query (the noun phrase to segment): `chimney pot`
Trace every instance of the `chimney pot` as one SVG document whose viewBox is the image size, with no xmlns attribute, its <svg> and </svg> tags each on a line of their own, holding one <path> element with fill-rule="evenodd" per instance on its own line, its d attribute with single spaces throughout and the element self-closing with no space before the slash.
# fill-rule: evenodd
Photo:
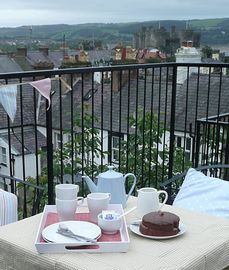
<svg viewBox="0 0 229 270">
<path fill-rule="evenodd" d="M 47 47 L 40 47 L 39 50 L 41 52 L 46 56 L 48 56 L 49 52 L 49 48 Z"/>
<path fill-rule="evenodd" d="M 27 48 L 23 47 L 24 48 L 17 48 L 17 55 L 20 56 L 26 57 L 27 55 Z"/>
</svg>

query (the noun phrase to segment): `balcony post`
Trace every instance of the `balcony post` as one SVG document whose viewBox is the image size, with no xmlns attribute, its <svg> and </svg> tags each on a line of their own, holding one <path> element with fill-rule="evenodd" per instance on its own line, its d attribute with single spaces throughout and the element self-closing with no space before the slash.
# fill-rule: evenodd
<svg viewBox="0 0 229 270">
<path fill-rule="evenodd" d="M 199 159 L 200 147 L 201 134 L 200 133 L 200 123 L 197 119 L 196 124 L 196 141 L 195 152 L 195 156 L 194 167 L 198 167 L 199 163 Z"/>
<path fill-rule="evenodd" d="M 52 133 L 52 107 L 50 106 L 49 110 L 46 111 L 46 119 L 47 137 L 47 168 L 48 186 L 48 204 L 54 204 L 53 183 L 54 178 L 53 175 L 53 152 Z M 48 101 L 46 101 L 46 106 L 48 109 Z"/>
<path fill-rule="evenodd" d="M 169 165 L 168 174 L 168 178 L 171 178 L 173 175 L 173 170 L 174 156 L 175 138 L 175 120 L 176 102 L 176 94 L 177 70 L 177 65 L 174 65 L 173 68 L 172 87 L 172 91 L 171 106 L 171 110 L 170 129 L 170 138 L 169 157 Z"/>
</svg>

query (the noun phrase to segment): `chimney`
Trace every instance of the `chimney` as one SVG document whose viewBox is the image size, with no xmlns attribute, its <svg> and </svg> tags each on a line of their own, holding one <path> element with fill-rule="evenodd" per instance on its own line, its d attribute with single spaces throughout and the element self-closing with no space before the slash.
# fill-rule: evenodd
<svg viewBox="0 0 229 270">
<path fill-rule="evenodd" d="M 27 55 L 27 48 L 23 47 L 24 48 L 17 48 L 17 55 L 19 56 L 26 57 Z"/>
<path fill-rule="evenodd" d="M 118 92 L 120 89 L 120 82 L 119 78 L 120 80 L 120 75 L 119 71 L 113 71 L 112 76 L 113 76 L 112 79 L 112 88 L 114 92 Z"/>
<path fill-rule="evenodd" d="M 183 47 L 187 47 L 187 41 L 183 41 L 182 44 Z"/>
<path fill-rule="evenodd" d="M 49 48 L 47 47 L 41 47 L 40 46 L 39 51 L 42 52 L 44 56 L 48 56 L 49 54 Z"/>
<path fill-rule="evenodd" d="M 125 61 L 126 60 L 127 52 L 126 48 L 122 48 L 122 61 Z"/>
<path fill-rule="evenodd" d="M 78 62 L 79 60 L 79 55 L 76 54 L 75 57 L 75 61 Z"/>
<path fill-rule="evenodd" d="M 192 46 L 193 48 L 193 41 L 187 41 L 187 47 L 191 48 Z"/>
<path fill-rule="evenodd" d="M 128 84 L 129 76 L 129 71 L 127 70 L 124 70 L 120 71 L 113 71 L 113 75 L 112 86 L 113 91 L 116 92 L 120 91 L 120 87 L 123 87 L 127 82 Z M 136 72 L 133 71 L 132 73 L 131 71 L 130 78 L 136 78 Z M 122 84 L 120 86 L 120 78 L 121 76 L 121 80 Z M 120 73 L 121 71 L 121 75 Z"/>
</svg>

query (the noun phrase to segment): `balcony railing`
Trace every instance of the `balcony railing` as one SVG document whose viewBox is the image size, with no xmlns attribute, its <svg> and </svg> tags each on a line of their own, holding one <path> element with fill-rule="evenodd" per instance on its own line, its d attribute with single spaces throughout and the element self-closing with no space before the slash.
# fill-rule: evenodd
<svg viewBox="0 0 229 270">
<path fill-rule="evenodd" d="M 79 184 L 81 194 L 85 195 L 88 191 L 80 176 L 87 174 L 95 179 L 98 174 L 106 169 L 107 164 L 113 164 L 121 173 L 132 172 L 137 176 L 138 181 L 137 186 L 150 186 L 159 187 L 160 182 L 178 172 L 182 172 L 186 167 L 218 163 L 228 163 L 228 127 L 229 89 L 228 64 L 187 64 L 168 63 L 164 64 L 128 65 L 40 71 L 32 72 L 0 74 L 0 84 L 19 84 L 17 98 L 17 113 L 13 124 L 2 107 L 0 107 L 1 118 L 0 123 L 0 173 L 18 179 L 29 182 L 35 186 L 43 186 L 47 191 L 47 198 L 42 199 L 42 203 L 54 204 L 54 187 L 56 183 L 70 182 Z M 26 83 L 48 77 L 52 79 L 52 107 L 48 110 L 48 102 L 39 96 L 39 92 Z M 10 187 L 14 192 L 15 185 L 9 180 Z M 29 199 L 23 194 L 24 205 Z M 26 206 L 23 211 L 26 216 Z M 128 190 L 129 184 L 125 186 Z"/>
</svg>

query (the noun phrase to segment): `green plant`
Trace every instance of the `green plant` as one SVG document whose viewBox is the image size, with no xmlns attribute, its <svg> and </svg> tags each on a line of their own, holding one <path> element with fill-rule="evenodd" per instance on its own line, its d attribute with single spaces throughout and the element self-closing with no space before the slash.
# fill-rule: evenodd
<svg viewBox="0 0 229 270">
<path fill-rule="evenodd" d="M 25 212 L 24 205 L 24 200 L 26 197 L 26 211 L 28 216 L 30 216 L 34 209 L 36 213 L 37 212 L 41 211 L 48 202 L 48 180 L 47 175 L 39 175 L 38 180 L 39 186 L 45 188 L 42 190 L 40 190 L 34 187 L 35 186 L 37 185 L 37 180 L 31 176 L 27 177 L 26 181 L 30 184 L 35 185 L 34 186 L 23 184 L 25 183 L 18 183 L 17 185 L 18 199 L 19 197 L 18 205 L 19 219 L 23 219 L 23 212 Z"/>
<path fill-rule="evenodd" d="M 86 112 L 84 114 L 82 119 L 80 113 L 76 114 L 73 125 L 75 130 L 80 130 L 79 132 L 75 132 L 73 138 L 68 142 L 64 143 L 62 149 L 56 149 L 53 154 L 54 158 L 53 168 L 54 176 L 59 177 L 61 176 L 61 166 L 63 169 L 64 174 L 86 174 L 94 177 L 99 174 L 104 167 L 96 162 L 96 158 L 98 159 L 105 158 L 106 152 L 102 151 L 101 142 L 99 132 L 92 124 L 92 118 L 91 114 L 87 112 L 87 107 L 85 107 Z M 94 115 L 94 123 L 98 120 Z M 71 134 L 69 130 L 64 133 Z"/>
<path fill-rule="evenodd" d="M 143 112 L 143 109 L 139 108 L 137 118 L 135 114 L 129 118 L 130 126 L 133 130 L 133 133 L 129 134 L 127 140 L 122 141 L 121 150 L 121 160 L 120 165 L 121 171 L 126 172 L 127 170 L 136 174 L 138 180 L 137 183 L 137 187 L 150 185 L 156 187 L 161 176 L 163 171 L 163 164 L 162 159 L 167 160 L 168 152 L 164 153 L 158 149 L 157 145 L 162 143 L 161 139 L 163 134 L 162 121 L 160 121 L 160 125 L 158 127 L 158 118 L 154 113 L 151 117 L 151 112 Z"/>
<path fill-rule="evenodd" d="M 164 124 L 162 120 L 162 117 L 158 118 L 158 115 L 147 112 L 144 113 L 143 109 L 139 108 L 137 117 L 134 115 L 130 117 L 130 127 L 133 127 L 134 132 L 130 134 L 126 140 L 122 142 L 121 148 L 120 169 L 124 174 L 128 171 L 136 173 L 137 178 L 137 187 L 152 186 L 158 189 L 160 182 L 162 182 L 168 173 L 169 153 L 169 147 L 165 144 L 162 151 L 159 145 L 162 145 L 162 139 L 165 135 Z M 191 161 L 184 161 L 184 149 L 179 148 L 175 148 L 173 170 L 174 174 L 182 172 L 186 168 L 191 167 Z"/>
</svg>

